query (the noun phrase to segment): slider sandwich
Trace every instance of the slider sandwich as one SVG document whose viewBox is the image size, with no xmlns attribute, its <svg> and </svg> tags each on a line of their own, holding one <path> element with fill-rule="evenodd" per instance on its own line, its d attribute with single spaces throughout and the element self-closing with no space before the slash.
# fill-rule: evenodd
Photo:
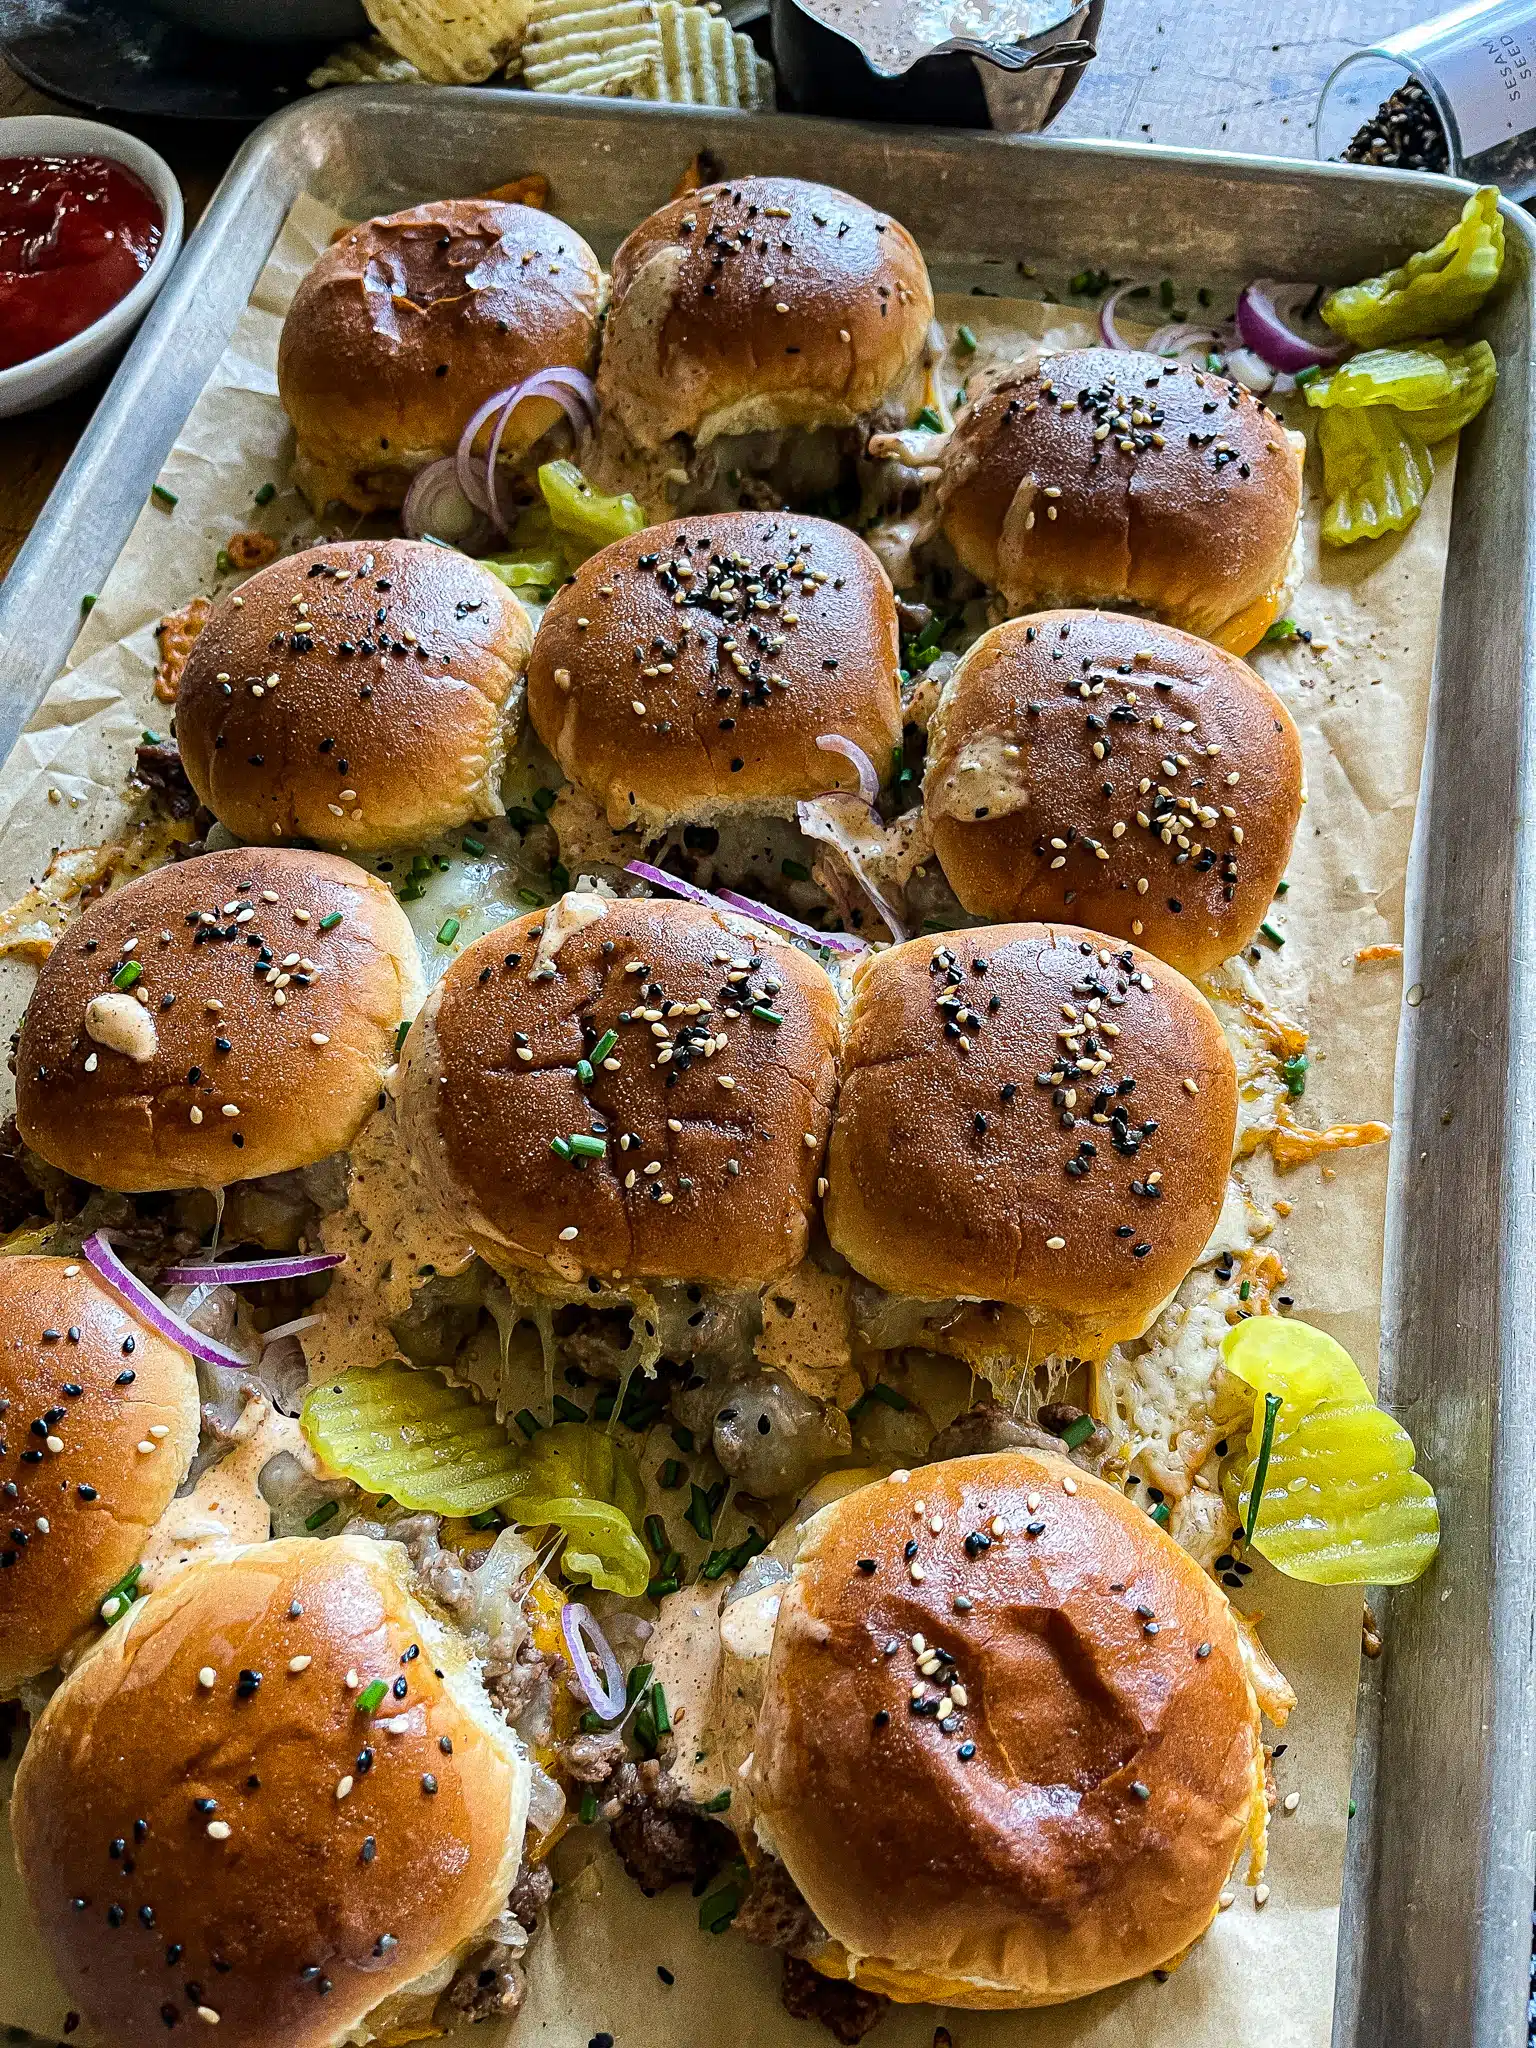
<svg viewBox="0 0 1536 2048">
<path fill-rule="evenodd" d="M 641 222 L 620 245 L 613 262 L 612 291 L 597 382 L 612 459 L 646 464 L 654 481 L 641 494 L 655 512 L 761 504 L 805 505 L 844 484 L 874 427 L 906 428 L 928 400 L 933 297 L 922 252 L 902 224 L 845 193 L 797 178 L 751 177 L 701 188 L 672 201 Z"/>
<path fill-rule="evenodd" d="M 940 457 L 936 505 L 942 533 L 962 567 L 999 596 L 1006 613 L 1032 612 L 1062 605 L 1105 605 L 1148 615 L 1242 655 L 1256 645 L 1282 612 L 1289 587 L 1295 582 L 1304 445 L 1263 402 L 1238 384 L 1210 371 L 1140 352 L 1090 348 L 1026 357 L 989 375 L 962 411 Z"/>
</svg>

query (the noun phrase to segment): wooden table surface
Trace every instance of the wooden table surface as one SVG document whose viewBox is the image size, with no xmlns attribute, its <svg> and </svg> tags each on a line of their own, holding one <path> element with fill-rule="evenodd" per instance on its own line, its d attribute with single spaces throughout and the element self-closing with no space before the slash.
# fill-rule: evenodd
<svg viewBox="0 0 1536 2048">
<path fill-rule="evenodd" d="M 1311 155 L 1313 114 L 1324 78 L 1347 52 L 1437 12 L 1435 0 L 1108 0 L 1098 56 L 1053 132 L 1070 136 L 1105 136 L 1289 155 Z M 95 385 L 35 415 L 0 423 L 0 578 L 7 571 L 101 395 Z M 169 159 L 183 184 L 189 230 L 217 183 L 233 146 L 187 140 L 176 124 L 144 125 L 143 135 Z M 0 116 L 55 110 L 52 103 L 33 91 L 0 61 Z"/>
</svg>

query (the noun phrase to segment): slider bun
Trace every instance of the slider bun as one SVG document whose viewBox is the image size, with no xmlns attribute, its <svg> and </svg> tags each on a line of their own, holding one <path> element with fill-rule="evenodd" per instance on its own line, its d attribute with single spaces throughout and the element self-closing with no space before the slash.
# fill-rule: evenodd
<svg viewBox="0 0 1536 2048">
<path fill-rule="evenodd" d="M 57 942 L 41 971 L 21 1025 L 16 1061 L 18 1126 L 26 1143 L 59 1169 L 91 1184 L 131 1192 L 219 1186 L 305 1166 L 346 1148 L 376 1105 L 400 1021 L 420 999 L 416 943 L 402 911 L 381 882 L 332 854 L 236 847 L 155 869 L 93 902 Z M 131 993 L 113 990 L 114 975 L 132 960 L 143 970 Z M 319 970 L 306 986 L 304 966 L 282 966 L 293 953 Z M 300 977 L 279 989 L 268 979 L 273 969 Z"/>
<path fill-rule="evenodd" d="M 507 698 L 526 666 L 532 637 L 525 611 L 501 581 L 463 554 L 424 541 L 328 543 L 276 561 L 220 602 L 193 646 L 177 694 L 177 737 L 186 773 L 199 797 L 234 835 L 255 845 L 302 839 L 333 848 L 368 851 L 424 841 L 478 818 L 499 815 Z"/>
<path fill-rule="evenodd" d="M 1303 764 L 1299 734 L 1279 699 L 1245 662 L 1181 631 L 1121 613 L 1061 611 L 1013 619 L 986 633 L 968 650 L 946 686 L 930 726 L 924 801 L 938 859 L 966 911 L 993 921 L 1061 916 L 1139 943 L 1189 976 L 1203 974 L 1243 948 L 1264 918 L 1289 856 L 1302 802 Z"/>
<path fill-rule="evenodd" d="M 617 830 L 641 816 L 696 822 L 747 810 L 793 812 L 794 801 L 858 781 L 851 763 L 816 746 L 817 734 L 840 734 L 863 748 L 882 775 L 901 734 L 898 625 L 889 578 L 870 548 L 845 529 L 823 519 L 756 511 L 714 514 L 646 529 L 600 551 L 557 594 L 544 615 L 529 670 L 528 701 L 533 723 L 569 778 L 587 790 Z M 692 600 L 679 609 L 672 600 L 679 588 Z"/>
<path fill-rule="evenodd" d="M 400 1112 L 409 1152 L 433 1199 L 494 1266 L 571 1284 L 585 1277 L 695 1281 L 727 1288 L 754 1288 L 791 1270 L 805 1254 L 834 1087 L 839 1007 L 828 977 L 804 955 L 755 931 L 743 938 L 715 913 L 685 903 L 574 894 L 490 933 L 460 954 L 433 992 L 405 1044 Z M 595 1134 L 606 1124 L 607 1155 L 579 1163 L 551 1151 L 552 1139 Z M 662 1020 L 676 1052 L 663 1063 L 666 1042 L 637 1011 L 702 1001 L 708 1011 Z M 575 1065 L 611 1029 L 618 1072 L 600 1064 L 584 1088 Z M 731 962 L 761 962 L 730 983 Z M 751 1017 L 754 1003 L 783 1019 L 777 1024 Z M 726 1042 L 708 1056 L 698 1041 L 723 1035 Z"/>
<path fill-rule="evenodd" d="M 50 1668 L 95 1618 L 104 1595 L 138 1561 L 148 1529 L 163 1513 L 188 1469 L 199 1439 L 199 1396 L 193 1361 L 101 1283 L 88 1263 L 53 1257 L 0 1257 L 0 1433 L 10 1445 L 0 1467 L 15 1491 L 0 1504 L 0 1698 Z M 64 1443 L 61 1452 L 47 1449 L 48 1438 Z"/>
<path fill-rule="evenodd" d="M 858 971 L 845 1037 L 843 1075 L 828 1157 L 827 1230 L 833 1244 L 863 1276 L 895 1296 L 1004 1305 L 1002 1314 L 977 1309 L 969 1320 L 994 1329 L 990 1348 L 1040 1360 L 1057 1353 L 1090 1358 L 1143 1331 L 1198 1258 L 1220 1214 L 1232 1153 L 1238 1103 L 1233 1059 L 1214 1013 L 1200 992 L 1164 963 L 1098 933 L 1067 925 L 1009 924 L 915 940 L 868 959 Z M 1116 1035 L 1085 1031 L 1072 1054 L 1070 1012 L 1087 1025 L 1094 1000 Z M 1161 1194 L 1136 1193 L 1156 1173 Z M 1092 1122 L 1101 1091 L 1106 1119 Z"/>
<path fill-rule="evenodd" d="M 1280 612 L 1299 516 L 1303 459 L 1281 420 L 1242 387 L 1219 376 L 1140 352 L 1092 348 L 1024 358 L 995 374 L 962 413 L 945 452 L 938 490 L 943 530 L 963 566 L 1021 613 L 1067 602 L 1135 607 L 1241 654 L 1256 644 Z"/>
<path fill-rule="evenodd" d="M 401 505 L 413 476 L 432 461 L 453 454 L 472 414 L 484 400 L 547 367 L 570 366 L 590 373 L 597 353 L 601 276 L 595 255 L 577 232 L 552 214 L 515 204 L 472 198 L 434 202 L 362 223 L 340 235 L 305 274 L 284 322 L 278 357 L 279 395 L 298 437 L 293 477 L 318 511 L 333 499 L 362 512 Z M 564 415 L 555 401 L 539 397 L 519 406 L 502 441 L 501 458 L 513 464 Z"/>
<path fill-rule="evenodd" d="M 396 1994 L 468 1944 L 502 1907 L 521 1860 L 529 1769 L 516 1738 L 491 1708 L 461 1641 L 414 1598 L 403 1548 L 345 1536 L 268 1542 L 196 1562 L 130 1610 L 59 1688 L 34 1728 L 16 1778 L 11 1821 L 29 1907 L 70 2001 L 115 2048 L 154 2048 L 177 2021 L 200 2037 L 199 2007 L 217 2014 L 220 2048 L 329 2048 L 372 2013 L 376 2029 L 411 2009 Z M 407 1718 L 403 1733 L 371 1733 L 349 1673 L 362 1682 L 407 1680 L 407 1694 L 379 1710 Z M 356 1764 L 365 1740 L 375 1749 L 370 1770 Z M 260 1678 L 242 1693 L 241 1671 Z"/>
<path fill-rule="evenodd" d="M 831 1939 L 816 1966 L 902 2000 L 1010 2009 L 1070 2000 L 1173 1964 L 1215 1917 L 1220 1893 L 1247 1842 L 1261 1861 L 1266 1818 L 1259 1716 L 1226 1597 L 1198 1566 L 1125 1495 L 1054 1456 L 1020 1450 L 956 1459 L 862 1488 L 823 1510 L 810 1524 L 778 1616 L 753 1762 L 758 1823 Z M 911 1710 L 914 1682 L 934 1701 L 945 1689 L 925 1679 L 909 1646 L 915 1636 L 949 1654 L 967 1698 L 952 1733 Z M 1001 1518 L 1006 1528 L 974 1559 L 963 1544 Z M 916 1535 L 924 1578 L 914 1583 L 903 1548 Z M 919 1490 L 939 1536 L 913 1517 Z"/>
<path fill-rule="evenodd" d="M 917 372 L 933 312 L 932 292 L 921 251 L 902 225 L 835 188 L 791 178 L 751 177 L 699 189 L 658 209 L 632 231 L 617 250 L 598 386 L 601 402 L 638 449 L 653 450 L 680 433 L 702 446 L 721 435 L 852 425 L 888 397 L 919 405 L 922 397 L 907 387 Z"/>
</svg>

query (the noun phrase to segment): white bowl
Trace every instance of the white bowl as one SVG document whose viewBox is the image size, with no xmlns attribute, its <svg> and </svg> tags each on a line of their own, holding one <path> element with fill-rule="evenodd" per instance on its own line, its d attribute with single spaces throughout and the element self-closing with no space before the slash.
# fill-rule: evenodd
<svg viewBox="0 0 1536 2048">
<path fill-rule="evenodd" d="M 157 201 L 162 217 L 162 238 L 152 262 L 128 294 L 78 334 L 39 356 L 0 371 L 0 419 L 34 410 L 86 383 L 126 342 L 164 284 L 179 253 L 183 232 L 183 208 L 179 185 L 166 162 L 142 141 L 115 128 L 84 119 L 47 115 L 32 115 L 0 119 L 0 158 L 34 155 L 95 155 L 123 165 L 147 185 Z"/>
</svg>

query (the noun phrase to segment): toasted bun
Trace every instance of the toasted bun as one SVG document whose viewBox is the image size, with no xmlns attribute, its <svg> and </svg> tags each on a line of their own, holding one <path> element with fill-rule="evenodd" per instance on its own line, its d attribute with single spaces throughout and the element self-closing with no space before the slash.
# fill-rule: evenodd
<svg viewBox="0 0 1536 2048">
<path fill-rule="evenodd" d="M 705 187 L 661 207 L 630 233 L 613 257 L 612 294 L 598 379 L 600 400 L 638 449 L 653 450 L 680 433 L 703 445 L 721 435 L 853 424 L 889 396 L 901 396 L 919 365 L 934 307 L 926 266 L 914 239 L 898 222 L 834 188 L 795 179 L 763 177 Z"/>
<path fill-rule="evenodd" d="M 1243 948 L 1265 916 L 1287 862 L 1302 803 L 1303 762 L 1298 732 L 1281 702 L 1245 662 L 1183 632 L 1120 613 L 1064 611 L 1013 619 L 987 633 L 970 648 L 949 680 L 930 725 L 924 800 L 939 861 L 966 911 L 995 921 L 1061 916 L 1141 944 L 1188 975 L 1200 975 Z"/>
<path fill-rule="evenodd" d="M 647 528 L 590 558 L 544 613 L 529 672 L 528 701 L 533 723 L 569 778 L 586 788 L 617 830 L 641 816 L 704 821 L 741 810 L 784 810 L 831 787 L 858 785 L 853 765 L 816 745 L 818 734 L 841 734 L 869 754 L 882 776 L 901 735 L 898 623 L 889 579 L 865 543 L 832 522 L 783 513 L 733 512 Z"/>
<path fill-rule="evenodd" d="M 236 836 L 254 845 L 304 840 L 341 850 L 368 851 L 421 842 L 473 820 L 499 814 L 507 697 L 526 666 L 532 638 L 526 612 L 500 580 L 461 553 L 420 541 L 329 543 L 274 562 L 221 602 L 194 644 L 180 682 L 176 731 L 185 770 L 199 797 Z"/>
<path fill-rule="evenodd" d="M 943 530 L 964 567 L 1001 594 L 1010 612 L 1074 603 L 1133 606 L 1241 654 L 1255 644 L 1279 614 L 1300 512 L 1302 459 L 1281 420 L 1241 386 L 1211 373 L 1142 353 L 1093 348 L 1027 358 L 1001 371 L 962 413 L 944 455 L 938 492 Z"/>
<path fill-rule="evenodd" d="M 569 366 L 590 373 L 597 351 L 601 275 L 596 257 L 576 230 L 544 211 L 487 199 L 456 199 L 426 204 L 360 224 L 333 241 L 302 280 L 283 325 L 277 368 L 281 401 L 298 434 L 294 477 L 318 511 L 333 499 L 361 511 L 401 505 L 413 476 L 430 462 L 454 453 L 466 423 L 484 400 L 546 367 Z M 563 416 L 554 400 L 539 398 L 519 406 L 502 441 L 502 458 L 513 462 Z"/>
<path fill-rule="evenodd" d="M 195 1369 L 187 1352 L 167 1341 L 99 1281 L 89 1264 L 52 1257 L 0 1257 L 0 1442 L 8 1445 L 0 1467 L 7 1485 L 0 1507 L 0 1698 L 55 1665 L 64 1651 L 95 1618 L 103 1597 L 138 1561 L 147 1529 L 161 1516 L 185 1475 L 198 1444 L 200 1406 Z"/>
<path fill-rule="evenodd" d="M 573 1283 L 585 1277 L 688 1280 L 725 1287 L 753 1287 L 788 1272 L 804 1256 L 835 1084 L 838 1004 L 826 974 L 792 947 L 738 934 L 712 912 L 683 903 L 574 895 L 490 933 L 455 959 L 406 1040 L 400 1116 L 412 1157 L 437 1199 L 493 1265 Z M 606 1140 L 605 1157 L 561 1158 L 550 1146 L 577 1133 Z M 610 1030 L 616 1045 L 584 1087 L 575 1067 Z"/>
<path fill-rule="evenodd" d="M 345 1536 L 264 1543 L 195 1563 L 132 1609 L 58 1689 L 34 1729 L 16 1778 L 11 1824 L 31 1911 L 71 2001 L 115 2048 L 152 2048 L 178 2020 L 197 2031 L 200 2008 L 217 2015 L 221 2048 L 326 2048 L 475 1936 L 503 1905 L 520 1861 L 529 1771 L 517 1740 L 491 1708 L 459 1639 L 413 1598 L 402 1548 Z M 402 1733 L 373 1733 L 351 1674 L 408 1687 L 382 1710 L 407 1722 Z"/>
<path fill-rule="evenodd" d="M 759 1824 L 832 1941 L 817 1966 L 899 1999 L 976 2007 L 1029 2007 L 1076 1998 L 1175 1962 L 1208 1925 L 1245 1841 L 1262 1851 L 1265 1810 L 1259 1715 L 1225 1596 L 1186 1554 L 1123 1494 L 1053 1456 L 1022 1450 L 956 1459 L 865 1487 L 823 1510 L 810 1524 L 778 1616 L 753 1765 Z M 913 1704 L 914 1684 L 932 1705 L 957 1682 L 965 1696 L 951 1726 Z M 918 1637 L 943 1657 L 931 1676 L 911 1646 Z M 921 1580 L 904 1555 L 915 1536 Z"/>
<path fill-rule="evenodd" d="M 1172 969 L 1135 949 L 1070 925 L 1013 924 L 912 941 L 868 960 L 858 973 L 845 1038 L 843 1077 L 829 1152 L 826 1221 L 831 1241 L 859 1272 L 893 1295 L 938 1300 L 957 1296 L 1016 1308 L 1014 1348 L 1039 1360 L 1057 1351 L 1088 1358 L 1143 1330 L 1195 1262 L 1219 1217 L 1232 1155 L 1237 1103 L 1234 1062 L 1213 1011 L 1199 992 Z"/>
<path fill-rule="evenodd" d="M 129 1192 L 217 1186 L 309 1165 L 347 1147 L 376 1103 L 399 1023 L 419 999 L 420 971 L 411 927 L 385 886 L 349 862 L 323 853 L 240 847 L 157 868 L 92 903 L 57 943 L 41 971 L 22 1023 L 16 1059 L 18 1125 L 24 1140 L 53 1165 L 85 1182 Z M 143 969 L 131 992 L 114 990 L 114 976 L 135 960 Z"/>
</svg>

